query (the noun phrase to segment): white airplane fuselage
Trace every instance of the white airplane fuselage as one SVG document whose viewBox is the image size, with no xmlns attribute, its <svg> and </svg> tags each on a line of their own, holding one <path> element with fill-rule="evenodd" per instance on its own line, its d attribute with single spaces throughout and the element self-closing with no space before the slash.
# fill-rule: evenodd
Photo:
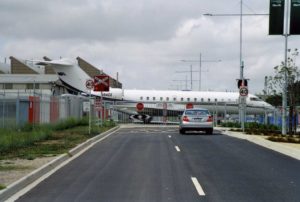
<svg viewBox="0 0 300 202">
<path fill-rule="evenodd" d="M 145 108 L 162 109 L 163 107 L 162 103 L 168 103 L 167 110 L 182 111 L 185 109 L 187 104 L 191 104 L 195 107 L 201 107 L 206 108 L 211 111 L 226 111 L 228 113 L 238 113 L 239 109 L 238 102 L 239 104 L 239 93 L 235 92 L 192 91 L 159 90 L 130 90 L 126 89 L 110 88 L 110 91 L 102 93 L 103 98 L 117 101 L 121 101 L 127 103 L 120 106 L 120 112 L 123 108 L 123 112 L 135 114 L 144 113 L 136 110 L 136 103 L 144 103 Z M 89 93 L 96 96 L 101 96 L 101 92 L 90 91 L 86 89 L 86 81 L 91 78 L 76 64 L 67 59 L 59 59 L 61 60 L 43 61 L 38 61 L 37 65 L 51 65 L 58 75 L 60 79 L 64 84 L 73 89 L 80 92 Z M 247 114 L 265 114 L 266 111 L 273 111 L 274 107 L 267 103 L 261 100 L 256 95 L 249 94 L 246 98 Z"/>
</svg>

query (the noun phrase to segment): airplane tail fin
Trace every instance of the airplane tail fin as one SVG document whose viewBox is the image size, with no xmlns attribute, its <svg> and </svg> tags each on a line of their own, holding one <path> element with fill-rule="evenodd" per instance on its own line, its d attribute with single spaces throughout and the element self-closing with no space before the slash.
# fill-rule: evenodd
<svg viewBox="0 0 300 202">
<path fill-rule="evenodd" d="M 46 66 L 46 65 L 57 66 L 71 66 L 75 64 L 70 60 L 68 59 L 60 59 L 58 60 L 53 60 L 49 61 L 41 60 L 30 60 L 33 62 L 37 65 Z"/>
</svg>

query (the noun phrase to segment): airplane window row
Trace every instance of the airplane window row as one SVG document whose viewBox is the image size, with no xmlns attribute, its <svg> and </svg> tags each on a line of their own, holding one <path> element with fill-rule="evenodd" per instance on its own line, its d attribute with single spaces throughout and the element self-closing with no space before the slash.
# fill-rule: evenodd
<svg viewBox="0 0 300 202">
<path fill-rule="evenodd" d="M 168 97 L 159 97 L 159 99 L 158 99 L 155 97 L 146 97 L 145 100 L 147 101 L 151 101 L 149 100 L 154 101 L 158 100 L 161 101 L 177 101 L 177 98 L 175 97 L 172 99 L 171 99 Z M 217 98 L 213 99 L 209 98 L 206 100 L 203 98 L 200 99 L 194 98 L 193 97 L 193 102 L 201 101 L 199 102 L 206 102 L 204 101 L 211 102 L 219 102 L 217 101 L 224 102 L 225 100 L 224 99 L 218 100 Z M 180 97 L 180 101 L 185 101 L 189 102 L 192 101 L 192 99 L 190 98 L 186 98 L 186 100 L 182 97 L 181 99 Z M 144 98 L 142 95 L 140 98 L 141 101 L 145 99 Z M 230 102 L 233 100 L 229 99 L 227 101 Z"/>
</svg>

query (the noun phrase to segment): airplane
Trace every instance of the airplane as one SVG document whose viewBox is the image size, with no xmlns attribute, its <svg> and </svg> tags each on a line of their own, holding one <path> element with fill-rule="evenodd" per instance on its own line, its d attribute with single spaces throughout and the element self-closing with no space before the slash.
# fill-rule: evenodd
<svg viewBox="0 0 300 202">
<path fill-rule="evenodd" d="M 110 88 L 108 92 L 98 92 L 86 89 L 86 81 L 91 78 L 73 61 L 67 58 L 63 58 L 58 60 L 45 61 L 37 60 L 34 61 L 36 65 L 50 65 L 58 75 L 63 84 L 74 91 L 79 92 L 86 95 L 90 93 L 94 96 L 98 96 L 114 102 L 114 109 L 120 112 L 130 115 L 130 118 L 134 120 L 139 120 L 145 123 L 149 123 L 153 121 L 153 116 L 167 116 L 171 115 L 176 116 L 180 115 L 188 107 L 201 108 L 205 108 L 212 112 L 226 116 L 229 114 L 239 114 L 239 92 L 190 91 L 162 90 L 140 90 L 130 89 Z M 246 115 L 260 115 L 273 112 L 275 108 L 271 105 L 252 94 L 248 94 L 246 101 Z M 142 106 L 143 109 L 137 109 L 138 104 Z"/>
</svg>

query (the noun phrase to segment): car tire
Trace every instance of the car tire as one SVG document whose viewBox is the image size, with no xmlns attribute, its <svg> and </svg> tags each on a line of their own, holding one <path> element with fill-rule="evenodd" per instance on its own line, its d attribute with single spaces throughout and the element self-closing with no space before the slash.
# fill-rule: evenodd
<svg viewBox="0 0 300 202">
<path fill-rule="evenodd" d="M 185 134 L 185 130 L 184 129 L 180 129 L 179 132 L 181 134 Z"/>
</svg>

